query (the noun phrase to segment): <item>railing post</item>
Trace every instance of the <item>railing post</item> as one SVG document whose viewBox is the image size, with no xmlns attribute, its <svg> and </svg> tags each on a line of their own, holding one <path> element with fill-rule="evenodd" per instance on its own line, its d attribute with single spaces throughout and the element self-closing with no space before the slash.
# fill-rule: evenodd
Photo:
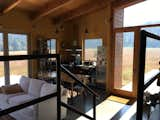
<svg viewBox="0 0 160 120">
<path fill-rule="evenodd" d="M 93 95 L 93 119 L 96 120 L 96 97 L 97 96 Z"/>
<path fill-rule="evenodd" d="M 146 35 L 144 31 L 141 31 L 140 46 L 139 62 L 139 66 L 138 67 L 139 71 L 138 75 L 139 73 L 138 78 L 138 88 L 137 93 L 138 91 L 137 96 L 137 107 L 136 120 L 142 120 L 143 108 L 143 102 L 144 86 L 144 79 L 145 61 L 146 45 Z"/>
<path fill-rule="evenodd" d="M 60 65 L 60 60 L 61 62 L 60 56 L 61 55 L 57 54 L 57 120 L 61 120 L 61 78 Z"/>
</svg>

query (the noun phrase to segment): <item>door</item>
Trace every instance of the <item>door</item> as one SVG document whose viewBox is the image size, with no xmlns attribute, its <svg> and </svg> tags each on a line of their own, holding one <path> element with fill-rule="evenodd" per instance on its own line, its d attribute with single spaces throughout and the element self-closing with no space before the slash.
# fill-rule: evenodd
<svg viewBox="0 0 160 120">
<path fill-rule="evenodd" d="M 135 49 L 135 45 L 137 48 L 137 41 L 135 44 L 135 39 L 137 36 L 136 32 L 130 30 L 123 32 L 123 30 L 121 31 L 115 32 L 115 39 L 114 56 L 114 78 L 112 86 L 112 92 L 116 94 L 118 94 L 124 96 L 131 97 L 135 97 L 136 91 L 136 87 L 137 85 L 135 80 L 136 78 L 137 73 L 136 70 L 136 64 L 137 66 L 136 58 L 139 58 L 134 56 L 138 55 L 137 54 L 137 50 L 138 48 Z"/>
</svg>

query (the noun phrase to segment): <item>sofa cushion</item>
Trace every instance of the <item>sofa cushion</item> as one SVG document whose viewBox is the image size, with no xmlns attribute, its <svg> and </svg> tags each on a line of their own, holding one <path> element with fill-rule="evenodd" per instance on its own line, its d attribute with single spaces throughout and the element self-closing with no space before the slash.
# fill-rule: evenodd
<svg viewBox="0 0 160 120">
<path fill-rule="evenodd" d="M 28 93 L 28 91 L 30 80 L 32 78 L 24 77 L 26 76 L 21 76 L 20 79 L 20 85 L 24 92 Z"/>
<path fill-rule="evenodd" d="M 24 95 L 20 95 L 12 97 L 9 98 L 8 101 L 9 104 L 16 105 L 24 103 L 32 100 L 36 98 L 32 96 L 31 96 L 28 94 L 22 94 Z"/>
<path fill-rule="evenodd" d="M 13 106 L 9 104 L 8 101 L 11 97 L 14 97 L 18 95 L 23 95 L 25 93 L 18 93 L 14 94 L 0 94 L 0 107 L 1 109 L 5 109 L 10 107 Z"/>
<path fill-rule="evenodd" d="M 1 88 L 3 94 L 13 94 L 23 92 L 23 90 L 20 85 L 16 84 L 15 85 L 11 85 L 3 86 Z"/>
<path fill-rule="evenodd" d="M 55 87 L 57 86 L 52 84 L 46 83 L 42 85 L 40 95 L 41 97 L 47 95 L 51 94 L 52 93 L 56 92 L 57 88 Z"/>
<path fill-rule="evenodd" d="M 41 88 L 44 83 L 47 83 L 44 81 L 35 79 L 31 79 L 30 82 L 28 92 L 30 95 L 37 97 L 41 96 L 40 95 Z"/>
</svg>

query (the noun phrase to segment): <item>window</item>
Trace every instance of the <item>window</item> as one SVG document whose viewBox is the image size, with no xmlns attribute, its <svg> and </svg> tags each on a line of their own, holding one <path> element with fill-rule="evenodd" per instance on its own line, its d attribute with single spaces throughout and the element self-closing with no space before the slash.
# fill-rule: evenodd
<svg viewBox="0 0 160 120">
<path fill-rule="evenodd" d="M 5 84 L 4 77 L 4 62 L 0 62 L 0 86 L 3 86 Z M 3 49 L 3 33 L 0 33 L 0 56 L 2 56 L 4 54 Z"/>
<path fill-rule="evenodd" d="M 125 32 L 123 33 L 119 32 L 121 33 L 116 33 L 115 40 L 115 61 L 114 65 L 115 69 L 114 76 L 115 76 L 114 81 L 114 87 L 115 89 L 119 89 L 127 91 L 132 91 L 133 77 L 133 71 L 134 49 L 134 32 Z"/>
<path fill-rule="evenodd" d="M 26 55 L 28 54 L 27 45 L 28 47 L 27 42 L 27 35 L 23 34 L 15 34 L 9 33 L 8 36 L 8 43 L 9 55 Z M 9 62 L 10 70 L 10 84 L 14 84 L 16 82 L 18 82 L 11 79 L 15 79 L 13 78 L 18 75 L 23 75 L 28 76 L 28 60 L 21 60 L 19 61 L 11 61 Z"/>
<path fill-rule="evenodd" d="M 90 60 L 93 61 L 97 61 L 97 51 L 98 47 L 102 46 L 102 39 L 100 38 L 98 39 L 85 39 L 84 44 L 84 60 L 88 60 L 86 61 Z"/>
<path fill-rule="evenodd" d="M 145 73 L 152 71 L 154 69 L 159 69 L 159 64 L 160 56 L 159 52 L 160 54 L 160 41 L 150 38 L 147 37 L 146 46 L 146 54 L 145 69 Z M 142 28 L 147 31 L 155 34 L 158 35 L 160 34 L 160 27 L 150 27 L 146 28 Z"/>
<path fill-rule="evenodd" d="M 124 10 L 124 27 L 133 26 L 141 25 L 154 24 L 160 23 L 160 16 L 156 14 L 158 10 L 159 12 L 160 10 L 160 6 L 159 8 L 160 0 L 147 0 L 143 2 L 142 2 L 126 8 Z"/>
<path fill-rule="evenodd" d="M 51 54 L 56 54 L 56 39 L 51 39 L 47 41 L 47 49 L 50 51 L 47 51 Z"/>
</svg>

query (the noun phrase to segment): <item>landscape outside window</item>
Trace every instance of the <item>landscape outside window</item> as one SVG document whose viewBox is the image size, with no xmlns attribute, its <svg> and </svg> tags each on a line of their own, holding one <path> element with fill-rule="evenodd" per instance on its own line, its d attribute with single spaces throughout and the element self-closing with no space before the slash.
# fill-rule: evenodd
<svg viewBox="0 0 160 120">
<path fill-rule="evenodd" d="M 120 89 L 130 91 L 134 90 L 132 89 L 133 79 L 133 71 L 134 49 L 134 32 L 118 32 L 120 33 L 116 33 L 116 37 L 115 42 L 116 43 L 115 48 L 115 82 L 114 86 L 116 89 Z"/>
<path fill-rule="evenodd" d="M 85 41 L 84 46 L 84 54 L 85 60 L 90 61 L 97 61 L 97 48 L 100 46 L 102 46 L 102 39 L 98 38 L 100 39 L 85 39 L 84 43 Z"/>
<path fill-rule="evenodd" d="M 160 10 L 160 6 L 159 8 L 160 0 L 147 0 L 145 1 L 140 3 L 124 9 L 124 27 L 133 26 L 144 25 L 155 24 L 159 24 L 160 22 L 160 16 L 156 14 L 158 10 L 159 12 Z M 152 38 L 147 38 L 146 58 L 145 69 L 145 73 L 146 73 L 154 69 L 158 69 L 159 68 L 160 54 L 159 55 L 160 49 L 160 42 L 156 40 L 150 39 Z M 145 30 L 149 32 L 153 33 L 160 36 L 160 27 L 150 27 L 146 28 L 143 28 L 143 30 Z M 126 64 L 128 64 L 127 62 Z"/>
<path fill-rule="evenodd" d="M 157 11 L 160 11 L 160 6 L 159 8 L 160 0 L 147 0 L 145 1 L 132 6 L 125 8 L 124 9 L 123 27 L 127 27 L 134 26 L 142 25 L 159 24 L 160 22 L 160 16 L 156 15 Z M 123 41 L 122 60 L 122 88 L 126 89 L 130 91 L 131 90 L 132 82 L 131 82 L 133 78 L 132 76 L 133 74 L 133 51 L 134 43 L 133 45 L 134 39 L 134 35 L 133 35 L 130 33 L 123 33 Z M 145 74 L 148 72 L 152 71 L 153 69 L 157 69 L 159 68 L 160 54 L 160 41 L 154 40 L 150 38 L 147 38 L 146 55 L 145 70 Z M 148 31 L 160 36 L 160 27 L 150 27 L 146 28 L 143 28 L 143 29 Z M 129 86 L 130 86 L 130 87 L 126 87 Z"/>
<path fill-rule="evenodd" d="M 27 35 L 21 34 L 15 34 L 9 33 L 8 36 L 8 41 L 9 55 L 27 55 Z M 15 83 L 17 81 L 12 81 L 12 78 L 13 80 L 15 76 L 19 75 L 23 75 L 28 76 L 28 61 L 26 60 L 21 60 L 19 61 L 11 61 L 9 62 L 10 66 L 10 78 L 11 84 Z"/>
<path fill-rule="evenodd" d="M 158 40 L 153 39 L 151 38 L 147 38 L 146 45 L 146 54 L 145 69 L 145 73 L 149 72 L 154 69 L 158 69 L 160 66 L 159 67 L 160 55 L 160 41 Z M 160 27 L 151 27 L 149 28 L 143 28 L 143 30 L 145 30 L 149 32 L 153 33 L 157 35 L 160 35 Z"/>
<path fill-rule="evenodd" d="M 141 2 L 139 3 L 129 7 L 126 7 L 124 10 L 124 18 L 123 23 L 124 27 L 135 26 L 142 25 L 155 24 L 159 24 L 160 22 L 160 16 L 157 14 L 160 9 L 159 4 L 160 6 L 160 0 L 147 0 L 143 2 Z"/>
</svg>

